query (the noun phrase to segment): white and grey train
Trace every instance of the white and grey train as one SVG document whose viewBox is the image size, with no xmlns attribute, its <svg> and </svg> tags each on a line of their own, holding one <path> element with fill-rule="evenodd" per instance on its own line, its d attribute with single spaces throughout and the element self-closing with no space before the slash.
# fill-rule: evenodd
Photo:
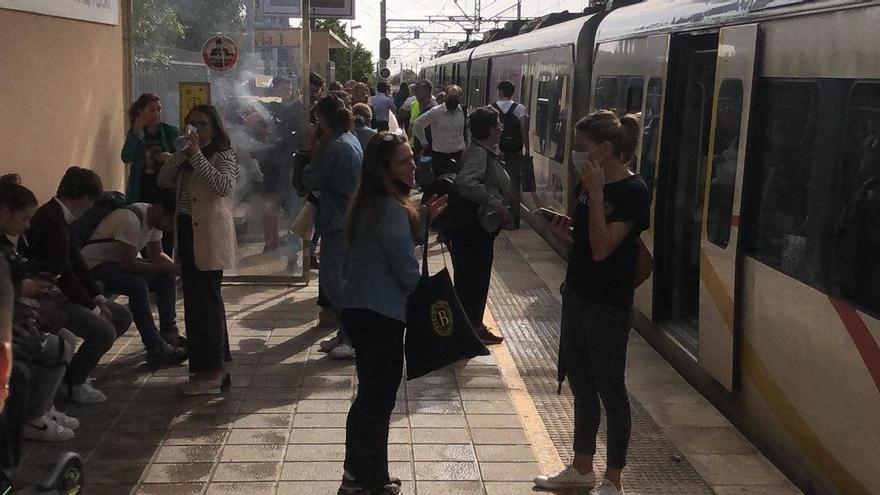
<svg viewBox="0 0 880 495">
<path fill-rule="evenodd" d="M 859 495 L 880 494 L 880 100 L 880 2 L 839 0 L 650 0 L 590 14 L 563 23 L 437 57 L 424 65 L 421 74 L 436 84 L 461 84 L 471 108 L 494 102 L 498 81 L 508 79 L 518 87 L 515 99 L 524 103 L 532 116 L 530 132 L 540 203 L 565 210 L 574 205 L 576 181 L 569 165 L 573 124 L 593 108 L 641 113 L 644 128 L 635 166 L 652 188 L 652 228 L 642 235 L 657 262 L 654 276 L 636 292 L 636 328 L 807 493 Z M 523 214 L 539 232 L 544 231 L 541 217 Z M 522 207 L 527 213 L 536 206 L 526 194 Z"/>
</svg>

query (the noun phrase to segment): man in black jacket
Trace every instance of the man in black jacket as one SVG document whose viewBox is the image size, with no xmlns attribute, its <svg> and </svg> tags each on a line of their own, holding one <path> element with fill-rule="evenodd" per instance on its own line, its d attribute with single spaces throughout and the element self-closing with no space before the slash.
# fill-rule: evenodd
<svg viewBox="0 0 880 495">
<path fill-rule="evenodd" d="M 54 267 L 60 275 L 58 286 L 67 298 L 64 308 L 67 318 L 67 328 L 84 341 L 74 356 L 67 370 L 66 381 L 70 388 L 70 399 L 76 403 L 91 404 L 105 402 L 107 397 L 89 383 L 88 377 L 101 358 L 112 346 L 116 339 L 128 329 L 132 322 L 132 315 L 125 307 L 107 300 L 102 296 L 79 251 L 72 241 L 69 224 L 86 211 L 103 195 L 103 187 L 99 176 L 91 170 L 71 166 L 66 172 L 59 185 L 56 196 L 39 208 L 32 219 L 26 235 L 27 243 L 25 254 L 31 259 Z"/>
</svg>

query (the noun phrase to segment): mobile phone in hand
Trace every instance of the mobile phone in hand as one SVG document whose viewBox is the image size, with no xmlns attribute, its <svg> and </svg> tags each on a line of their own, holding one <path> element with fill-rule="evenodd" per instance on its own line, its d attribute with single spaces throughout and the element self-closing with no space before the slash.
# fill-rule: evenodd
<svg viewBox="0 0 880 495">
<path fill-rule="evenodd" d="M 551 222 L 558 218 L 567 219 L 565 220 L 571 221 L 571 218 L 563 214 L 551 209 L 545 207 L 541 207 L 535 211 L 542 216 L 547 221 Z"/>
</svg>

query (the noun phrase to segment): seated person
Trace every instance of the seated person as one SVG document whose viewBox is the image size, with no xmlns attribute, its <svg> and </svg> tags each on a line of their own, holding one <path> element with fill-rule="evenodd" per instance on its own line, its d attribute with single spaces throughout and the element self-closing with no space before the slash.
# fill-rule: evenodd
<svg viewBox="0 0 880 495">
<path fill-rule="evenodd" d="M 104 217 L 80 252 L 94 279 L 103 283 L 105 293 L 121 294 L 128 297 L 130 310 L 146 351 L 146 363 L 151 366 L 180 364 L 188 358 L 185 350 L 171 345 L 164 340 L 164 336 L 177 336 L 175 278 L 179 267 L 162 251 L 162 229 L 173 229 L 176 198 L 173 193 L 163 192 L 156 204 L 136 203 L 119 208 Z M 159 330 L 153 319 L 149 295 L 151 290 L 155 292 L 159 319 Z M 143 259 L 137 256 L 142 252 L 146 255 Z"/>
<path fill-rule="evenodd" d="M 87 210 L 103 195 L 103 186 L 99 176 L 90 170 L 72 166 L 67 170 L 58 187 L 57 195 L 37 210 L 24 237 L 20 242 L 25 246 L 24 254 L 32 260 L 55 268 L 60 275 L 58 286 L 66 297 L 63 310 L 67 318 L 66 328 L 84 341 L 75 354 L 67 370 L 66 379 L 70 399 L 74 402 L 84 404 L 102 403 L 107 400 L 106 395 L 93 387 L 88 379 L 90 374 L 105 353 L 109 351 L 116 339 L 130 327 L 132 320 L 130 312 L 120 305 L 109 301 L 101 294 L 80 253 L 71 240 L 70 223 Z"/>
</svg>

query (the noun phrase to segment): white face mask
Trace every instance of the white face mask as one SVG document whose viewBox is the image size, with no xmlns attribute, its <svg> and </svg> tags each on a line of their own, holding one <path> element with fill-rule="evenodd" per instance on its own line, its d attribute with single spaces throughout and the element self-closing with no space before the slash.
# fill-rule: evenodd
<svg viewBox="0 0 880 495">
<path fill-rule="evenodd" d="M 572 165 L 579 174 L 583 173 L 584 169 L 586 168 L 587 164 L 590 159 L 590 153 L 582 151 L 571 151 L 571 159 Z"/>
</svg>

